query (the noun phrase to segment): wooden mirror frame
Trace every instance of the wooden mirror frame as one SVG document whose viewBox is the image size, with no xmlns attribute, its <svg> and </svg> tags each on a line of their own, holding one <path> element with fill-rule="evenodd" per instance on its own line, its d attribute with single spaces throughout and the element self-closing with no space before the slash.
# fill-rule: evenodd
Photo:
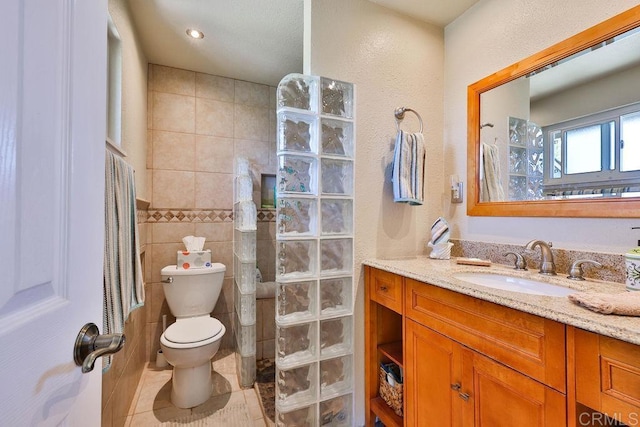
<svg viewBox="0 0 640 427">
<path fill-rule="evenodd" d="M 508 67 L 484 78 L 468 87 L 468 107 L 467 180 L 468 184 L 467 195 L 467 214 L 471 216 L 512 216 L 535 217 L 588 217 L 621 218 L 640 217 L 640 197 L 595 199 L 548 200 L 489 202 L 480 202 L 479 162 L 480 152 L 480 98 L 481 94 L 536 70 L 630 30 L 640 26 L 640 5 L 628 10 Z"/>
</svg>

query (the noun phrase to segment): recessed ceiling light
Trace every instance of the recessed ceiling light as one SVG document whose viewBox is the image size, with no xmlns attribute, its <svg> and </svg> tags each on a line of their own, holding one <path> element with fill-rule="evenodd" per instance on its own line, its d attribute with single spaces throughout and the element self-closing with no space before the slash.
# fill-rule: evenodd
<svg viewBox="0 0 640 427">
<path fill-rule="evenodd" d="M 193 38 L 197 39 L 201 39 L 204 38 L 204 33 L 198 30 L 194 29 L 187 29 L 186 32 L 186 34 Z"/>
</svg>

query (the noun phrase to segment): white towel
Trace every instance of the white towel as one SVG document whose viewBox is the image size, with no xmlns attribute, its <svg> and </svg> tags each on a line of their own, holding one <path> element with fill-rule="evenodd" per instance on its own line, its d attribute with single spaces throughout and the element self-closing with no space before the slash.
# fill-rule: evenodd
<svg viewBox="0 0 640 427">
<path fill-rule="evenodd" d="M 505 200 L 504 192 L 501 181 L 501 172 L 499 156 L 499 150 L 497 146 L 484 143 L 481 144 L 481 178 L 480 201 L 484 202 L 503 201 Z"/>
<path fill-rule="evenodd" d="M 144 305 L 144 287 L 140 257 L 134 174 L 133 168 L 118 156 L 107 150 L 105 162 L 105 232 L 104 277 L 103 334 L 120 333 L 124 332 L 124 323 L 131 311 Z M 103 371 L 109 370 L 111 362 L 111 356 L 105 359 Z"/>
<path fill-rule="evenodd" d="M 422 133 L 406 133 L 400 130 L 397 135 L 394 154 L 392 178 L 393 184 L 394 202 L 408 203 L 411 205 L 422 205 L 424 198 L 424 174 L 425 154 L 424 139 Z"/>
</svg>

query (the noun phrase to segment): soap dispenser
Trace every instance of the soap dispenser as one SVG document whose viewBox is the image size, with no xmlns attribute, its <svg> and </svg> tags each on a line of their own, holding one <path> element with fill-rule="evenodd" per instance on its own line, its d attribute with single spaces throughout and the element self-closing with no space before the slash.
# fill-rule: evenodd
<svg viewBox="0 0 640 427">
<path fill-rule="evenodd" d="M 631 291 L 640 291 L 640 240 L 638 243 L 639 247 L 634 248 L 629 250 L 625 255 L 626 279 L 626 288 Z M 640 229 L 640 227 L 632 227 L 632 229 Z"/>
</svg>

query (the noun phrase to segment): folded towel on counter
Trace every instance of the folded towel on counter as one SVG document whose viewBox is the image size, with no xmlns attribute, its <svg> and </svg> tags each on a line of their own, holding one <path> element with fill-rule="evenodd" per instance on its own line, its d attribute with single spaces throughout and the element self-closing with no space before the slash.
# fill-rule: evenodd
<svg viewBox="0 0 640 427">
<path fill-rule="evenodd" d="M 633 316 L 640 316 L 640 292 L 625 292 L 618 294 L 594 293 L 577 293 L 567 296 L 571 301 L 593 311 L 604 314 L 611 314 Z"/>
<path fill-rule="evenodd" d="M 424 198 L 424 171 L 425 155 L 424 138 L 421 133 L 407 133 L 403 131 L 399 131 L 397 135 L 394 154 L 392 178 L 393 184 L 394 202 L 408 203 L 411 205 L 422 205 Z"/>
</svg>

